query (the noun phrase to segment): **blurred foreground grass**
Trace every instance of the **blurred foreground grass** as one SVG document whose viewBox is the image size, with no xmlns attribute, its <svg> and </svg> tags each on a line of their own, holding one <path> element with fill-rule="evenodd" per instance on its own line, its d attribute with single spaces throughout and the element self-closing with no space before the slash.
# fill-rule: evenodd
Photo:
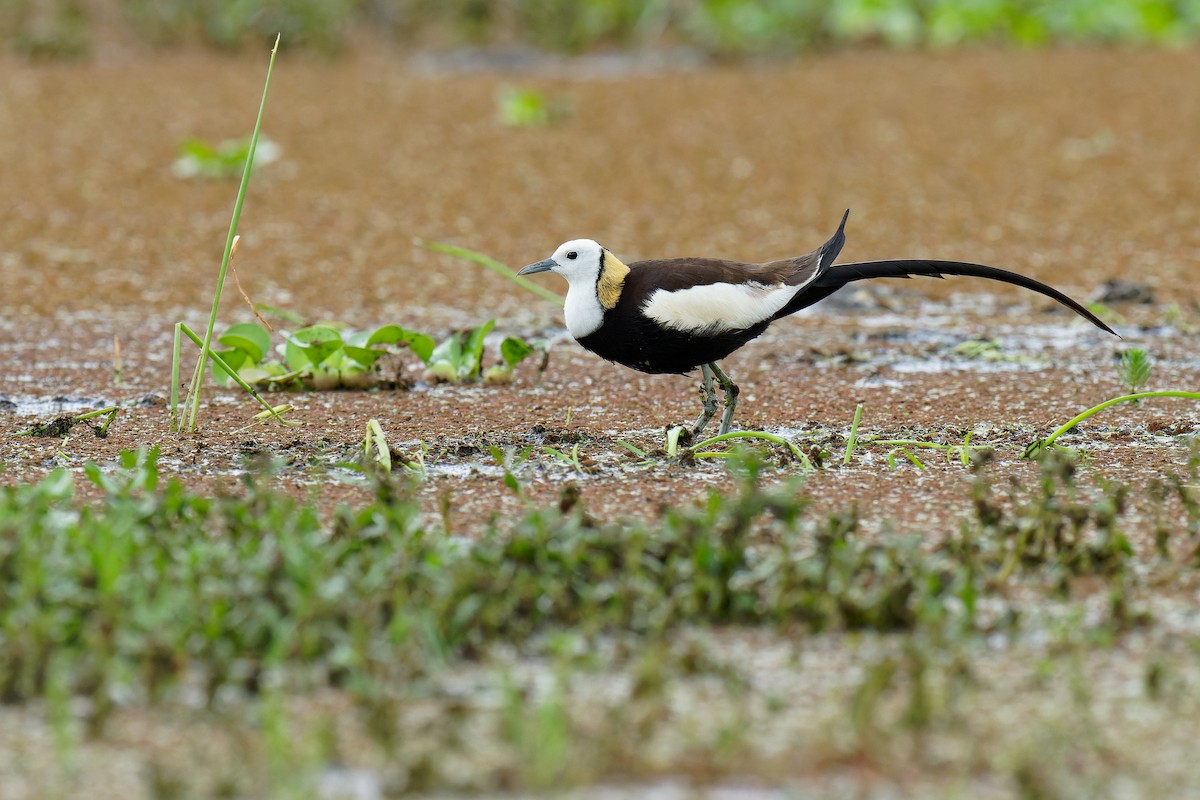
<svg viewBox="0 0 1200 800">
<path fill-rule="evenodd" d="M 1200 36 L 1200 2 L 1193 0 L 241 0 L 234 2 L 180 0 L 6 0 L 0 6 L 0 36 L 14 49 L 29 56 L 69 57 L 86 55 L 104 37 L 167 45 L 196 40 L 226 50 L 282 36 L 283 44 L 333 53 L 347 47 L 362 30 L 392 41 L 437 46 L 463 44 L 527 45 L 570 54 L 602 47 L 687 45 L 716 55 L 789 54 L 816 47 L 863 45 L 948 47 L 966 43 L 1012 44 L 1034 46 L 1066 41 L 1184 45 Z"/>
<path fill-rule="evenodd" d="M 980 463 L 963 497 L 962 524 L 870 537 L 853 509 L 818 513 L 795 480 L 768 484 L 771 468 L 750 453 L 733 460 L 736 491 L 630 523 L 595 519 L 569 489 L 558 505 L 491 522 L 479 538 L 452 536 L 425 513 L 405 484 L 379 482 L 372 502 L 352 508 L 297 500 L 271 488 L 270 472 L 250 471 L 244 488 L 207 497 L 159 477 L 155 451 L 125 452 L 120 466 L 85 470 L 99 498 L 80 500 L 72 474 L 60 470 L 35 483 L 0 489 L 0 755 L 0 795 L 72 796 L 102 774 L 124 775 L 111 796 L 344 796 L 318 787 L 351 776 L 374 787 L 366 796 L 443 791 L 548 790 L 618 780 L 634 786 L 678 777 L 697 787 L 751 775 L 768 785 L 817 781 L 815 796 L 847 796 L 828 780 L 860 764 L 874 789 L 853 796 L 893 796 L 879 778 L 893 776 L 919 797 L 963 796 L 1094 797 L 1118 783 L 1135 796 L 1176 796 L 1200 780 L 1192 750 L 1200 711 L 1200 619 L 1193 613 L 1200 537 L 1199 451 L 1193 450 L 1188 473 L 1152 484 L 1153 521 L 1128 508 L 1131 489 L 1114 481 L 1085 486 L 1077 463 L 1049 452 L 1031 482 L 1003 482 Z M 1150 522 L 1154 544 L 1135 549 L 1126 533 Z"/>
</svg>

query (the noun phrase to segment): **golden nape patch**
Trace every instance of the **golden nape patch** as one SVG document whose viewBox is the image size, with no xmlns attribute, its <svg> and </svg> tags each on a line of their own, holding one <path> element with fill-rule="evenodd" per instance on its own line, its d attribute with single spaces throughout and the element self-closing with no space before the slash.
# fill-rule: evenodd
<svg viewBox="0 0 1200 800">
<path fill-rule="evenodd" d="M 600 303 L 607 311 L 615 307 L 619 299 L 629 268 L 613 255 L 610 251 L 604 250 L 604 258 L 603 267 L 597 283 L 597 293 Z"/>
</svg>

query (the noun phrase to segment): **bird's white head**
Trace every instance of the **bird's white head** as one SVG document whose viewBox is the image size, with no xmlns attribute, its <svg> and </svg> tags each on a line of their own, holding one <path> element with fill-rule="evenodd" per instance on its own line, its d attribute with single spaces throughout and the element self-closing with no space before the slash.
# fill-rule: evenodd
<svg viewBox="0 0 1200 800">
<path fill-rule="evenodd" d="M 528 265 L 517 273 L 522 276 L 548 271 L 554 272 L 564 277 L 569 285 L 565 308 L 566 321 L 569 331 L 577 338 L 592 332 L 602 324 L 604 312 L 615 307 L 619 299 L 629 268 L 598 243 L 590 239 L 575 239 L 560 245 L 550 258 Z"/>
<path fill-rule="evenodd" d="M 560 245 L 550 258 L 524 267 L 518 274 L 525 275 L 546 271 L 551 271 L 561 275 L 573 286 L 577 284 L 585 286 L 596 284 L 604 261 L 605 251 L 598 243 L 590 239 L 575 239 Z"/>
</svg>

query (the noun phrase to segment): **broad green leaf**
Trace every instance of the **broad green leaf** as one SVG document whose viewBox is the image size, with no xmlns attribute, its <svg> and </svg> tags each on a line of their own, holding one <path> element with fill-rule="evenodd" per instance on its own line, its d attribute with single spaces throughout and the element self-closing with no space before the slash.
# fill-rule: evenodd
<svg viewBox="0 0 1200 800">
<path fill-rule="evenodd" d="M 373 333 L 369 331 L 343 331 L 343 340 L 345 344 L 357 347 L 365 347 L 369 346 L 371 334 Z"/>
<path fill-rule="evenodd" d="M 247 383 L 253 386 L 266 382 L 271 376 L 268 371 L 258 366 L 249 366 L 238 371 L 239 376 Z"/>
<path fill-rule="evenodd" d="M 515 337 L 507 337 L 502 342 L 500 346 L 500 353 L 503 360 L 510 369 L 514 367 L 530 355 L 533 351 L 533 347 L 523 340 Z"/>
<path fill-rule="evenodd" d="M 369 347 L 379 344 L 388 345 L 398 344 L 405 345 L 426 364 L 430 363 L 431 356 L 435 348 L 435 341 L 429 335 L 406 329 L 398 325 L 391 324 L 380 327 L 371 333 L 364 344 Z"/>
<path fill-rule="evenodd" d="M 382 326 L 369 334 L 367 339 L 363 344 L 367 346 L 378 344 L 393 344 L 406 341 L 411 333 L 399 325 L 393 324 Z"/>
<path fill-rule="evenodd" d="M 231 326 L 222 334 L 218 338 L 218 342 L 224 346 L 245 351 L 253 363 L 258 363 L 270 349 L 270 334 L 261 326 L 256 323 L 238 323 Z"/>
<path fill-rule="evenodd" d="M 336 351 L 340 350 L 343 345 L 341 335 L 336 329 L 326 325 L 313 325 L 295 332 L 286 339 L 285 358 L 290 368 L 297 369 L 310 365 L 315 366 L 320 364 Z"/>
<path fill-rule="evenodd" d="M 462 377 L 467 378 L 477 375 L 480 369 L 483 354 L 484 340 L 495 324 L 495 320 L 489 320 L 480 326 L 469 331 L 462 352 L 462 359 L 459 365 L 459 370 Z"/>
<path fill-rule="evenodd" d="M 214 352 L 233 370 L 240 372 L 242 368 L 253 364 L 245 351 L 238 349 Z M 210 362 L 213 378 L 221 387 L 228 387 L 235 384 L 232 378 L 225 371 L 214 362 Z"/>
<path fill-rule="evenodd" d="M 425 363 L 430 362 L 435 345 L 435 341 L 431 336 L 421 333 L 414 333 L 412 338 L 408 343 L 410 350 Z"/>
<path fill-rule="evenodd" d="M 346 344 L 343 348 L 343 352 L 352 360 L 363 367 L 370 367 L 381 357 L 385 355 L 385 351 Z"/>
<path fill-rule="evenodd" d="M 457 373 L 463 358 L 462 333 L 456 332 L 440 343 L 433 349 L 427 362 L 432 367 L 444 364 L 449 366 Z"/>
</svg>

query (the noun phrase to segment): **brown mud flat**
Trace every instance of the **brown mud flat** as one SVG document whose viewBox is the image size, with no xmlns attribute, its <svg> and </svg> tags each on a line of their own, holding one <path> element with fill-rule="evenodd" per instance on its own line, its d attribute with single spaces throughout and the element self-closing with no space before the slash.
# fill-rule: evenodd
<svg viewBox="0 0 1200 800">
<path fill-rule="evenodd" d="M 431 73 L 378 53 L 330 63 L 285 55 L 277 67 L 263 132 L 282 147 L 282 161 L 262 168 L 249 187 L 237 267 L 254 300 L 363 327 L 392 322 L 441 334 L 495 317 L 498 333 L 562 335 L 559 313 L 492 275 L 418 247 L 414 236 L 470 246 L 515 266 L 542 258 L 565 238 L 593 236 L 624 258 L 708 254 L 756 261 L 808 250 L 826 238 L 845 207 L 852 209 L 844 260 L 905 256 L 961 259 L 1012 267 L 1087 300 L 1110 277 L 1151 285 L 1158 301 L 1147 306 L 1118 305 L 1123 341 L 1087 329 L 1038 297 L 964 279 L 883 283 L 858 299 L 782 322 L 726 363 L 743 390 L 737 425 L 792 435 L 814 433 L 838 456 L 856 404 L 864 404 L 863 434 L 958 443 L 966 433 L 998 450 L 990 474 L 1033 480 L 1037 467 L 1018 458 L 1024 446 L 1090 405 L 1124 392 L 1112 364 L 1121 348 L 1144 347 L 1157 359 L 1151 388 L 1200 388 L 1196 301 L 1200 298 L 1200 101 L 1197 52 L 1065 51 L 936 54 L 850 53 L 763 66 L 623 76 Z M 721 464 L 635 466 L 621 439 L 651 452 L 662 445 L 664 426 L 693 420 L 698 408 L 693 378 L 638 375 L 591 357 L 568 340 L 555 344 L 545 373 L 523 363 L 511 385 L 275 395 L 297 404 L 300 427 L 241 429 L 257 409 L 243 397 L 209 387 L 198 433 L 175 437 L 165 431 L 171 324 L 180 318 L 198 329 L 206 317 L 235 185 L 178 180 L 169 171 L 181 140 L 243 136 L 252 124 L 263 63 L 193 54 L 41 68 L 7 61 L 0 72 L 0 159 L 6 208 L 0 238 L 0 393 L 23 402 L 59 396 L 127 405 L 102 440 L 81 427 L 64 440 L 14 437 L 34 419 L 0 408 L 0 483 L 30 482 L 55 467 L 112 461 L 122 449 L 157 444 L 163 473 L 212 489 L 233 485 L 247 462 L 264 455 L 280 462 L 279 485 L 319 495 L 323 504 L 364 498 L 368 489 L 336 464 L 353 457 L 368 419 L 379 419 L 397 456 L 426 455 L 427 476 L 417 489 L 434 515 L 449 495 L 454 532 L 475 532 L 491 517 L 523 509 L 496 469 L 489 448 L 534 449 L 519 475 L 534 503 L 552 503 L 570 481 L 600 516 L 647 515 L 731 484 Z M 866 450 L 847 468 L 837 458 L 805 483 L 820 509 L 858 508 L 869 536 L 907 530 L 938 539 L 970 512 L 967 469 L 937 455 L 890 469 L 881 450 Z M 1133 546 L 1150 550 L 1154 513 L 1144 491 L 1152 478 L 1184 471 L 1200 410 L 1185 400 L 1164 400 L 1111 408 L 1062 442 L 1089 451 L 1084 481 L 1120 480 L 1133 485 Z M 570 112 L 547 129 L 511 130 L 497 122 L 493 97 L 503 84 L 533 85 Z M 1007 361 L 983 363 L 953 354 L 955 342 L 997 336 Z M 560 463 L 542 448 L 578 444 L 585 471 Z M 223 299 L 223 324 L 250 317 L 230 284 Z M 121 341 L 123 384 L 113 382 L 112 338 Z M 1172 737 L 1190 724 L 1184 714 L 1162 722 Z M 1194 601 L 1195 587 L 1180 587 L 1175 600 Z"/>
<path fill-rule="evenodd" d="M 1200 182 L 1190 143 L 1200 139 L 1200 100 L 1188 87 L 1199 58 L 1190 52 L 1055 51 L 1034 53 L 980 51 L 946 55 L 868 53 L 830 56 L 767 66 L 600 77 L 571 73 L 437 74 L 379 54 L 332 63 L 284 56 L 269 99 L 264 134 L 281 144 L 283 157 L 254 176 L 242 221 L 238 273 L 254 300 L 364 327 L 390 322 L 442 332 L 496 317 L 499 331 L 526 334 L 557 330 L 558 311 L 489 273 L 419 248 L 414 237 L 463 243 L 516 266 L 542 257 L 566 237 L 592 235 L 628 260 L 651 255 L 707 254 L 756 260 L 805 251 L 824 239 L 844 207 L 853 208 L 844 260 L 906 255 L 959 258 L 1012 267 L 1087 299 L 1108 278 L 1132 279 L 1157 289 L 1158 307 L 1117 309 L 1157 330 L 1169 305 L 1194 309 L 1200 236 Z M 190 136 L 219 140 L 248 130 L 261 77 L 261 61 L 190 54 L 46 68 L 6 62 L 0 136 L 9 209 L 0 237 L 5 322 L 0 330 L 1 393 L 32 397 L 71 395 L 127 401 L 167 390 L 170 321 L 183 318 L 198 329 L 206 314 L 234 188 L 228 181 L 180 181 L 169 172 L 177 146 Z M 1127 327 L 1124 343 L 1098 334 L 1052 352 L 1033 372 L 914 371 L 871 388 L 861 369 L 812 368 L 813 350 L 889 349 L 888 328 L 922 330 L 922 316 L 935 315 L 946 336 L 987 337 L 1067 315 L 1042 316 L 1043 299 L 974 280 L 876 282 L 891 316 L 875 301 L 783 322 L 727 365 L 746 393 L 738 419 L 745 428 L 845 427 L 856 402 L 867 403 L 866 424 L 890 435 L 898 425 L 965 431 L 982 424 L 1040 432 L 1120 389 L 1109 364 L 1117 348 L 1145 344 Z M 226 471 L 246 449 L 352 447 L 366 419 L 379 418 L 398 447 L 483 436 L 519 447 L 536 428 L 563 429 L 571 409 L 571 434 L 652 446 L 663 426 L 694 418 L 691 379 L 638 376 L 585 355 L 568 341 L 555 348 L 548 372 L 539 378 L 523 365 L 512 387 L 389 394 L 328 393 L 300 398 L 304 428 L 226 436 L 249 416 L 249 404 L 236 400 L 205 412 L 203 433 L 176 441 L 165 435 L 161 408 L 126 411 L 107 442 L 4 440 L 5 481 L 22 480 L 49 464 L 48 455 L 106 458 L 122 446 L 158 442 L 196 477 L 205 463 Z M 494 95 L 499 85 L 533 85 L 570 112 L 548 129 L 512 130 L 497 122 Z M 1168 328 L 1149 347 L 1160 360 L 1154 387 L 1187 388 L 1194 352 L 1189 334 Z M 1096 419 L 1098 425 L 1190 416 L 1183 402 L 1166 401 Z M 1150 452 L 1113 453 L 1113 461 L 1173 460 L 1177 447 L 1150 441 Z M 112 336 L 122 340 L 127 386 L 113 387 L 110 367 Z M 230 284 L 221 319 L 250 318 Z M 985 305 L 920 305 L 980 293 Z M 29 424 L 7 414 L 0 421 L 10 433 Z"/>
</svg>

